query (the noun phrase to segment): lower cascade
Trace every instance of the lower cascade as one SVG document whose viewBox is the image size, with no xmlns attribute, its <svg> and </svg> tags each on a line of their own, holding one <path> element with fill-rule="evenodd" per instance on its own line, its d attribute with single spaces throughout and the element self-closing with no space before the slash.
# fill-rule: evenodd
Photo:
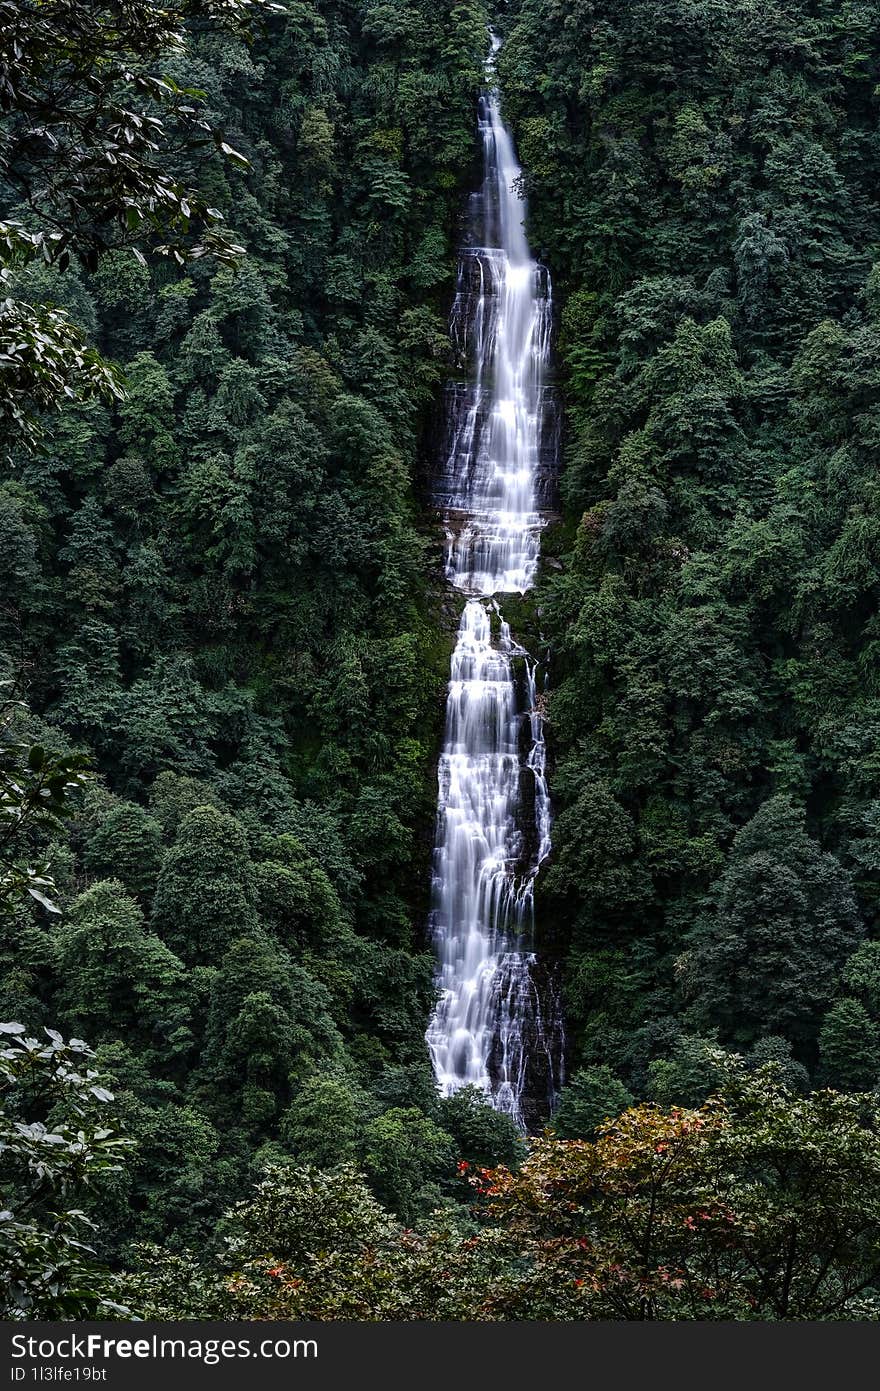
<svg viewBox="0 0 880 1391">
<path fill-rule="evenodd" d="M 553 394 L 545 382 L 550 355 L 552 312 L 550 274 L 531 257 L 523 225 L 525 206 L 517 190 L 520 171 L 494 88 L 481 98 L 479 112 L 484 172 L 482 188 L 470 198 L 470 233 L 460 251 L 457 291 L 449 330 L 469 380 L 449 391 L 448 448 L 437 490 L 447 530 L 446 575 L 452 587 L 466 596 L 451 665 L 439 783 L 431 925 L 438 961 L 439 999 L 426 1035 L 435 1074 L 444 1096 L 472 1084 L 523 1127 L 552 1102 L 562 1067 L 562 1035 L 552 982 L 532 951 L 534 880 L 550 849 L 551 817 L 536 661 L 514 641 L 497 596 L 526 593 L 535 581 L 544 516 L 540 507 L 543 482 L 555 461 Z"/>
</svg>

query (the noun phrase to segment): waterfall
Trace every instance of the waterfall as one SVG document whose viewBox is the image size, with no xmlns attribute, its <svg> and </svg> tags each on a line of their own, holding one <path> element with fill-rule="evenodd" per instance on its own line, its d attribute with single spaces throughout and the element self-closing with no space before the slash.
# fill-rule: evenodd
<svg viewBox="0 0 880 1391">
<path fill-rule="evenodd" d="M 542 531 L 541 491 L 546 462 L 550 393 L 545 382 L 550 353 L 552 313 L 550 275 L 531 256 L 524 230 L 524 204 L 517 189 L 520 172 L 511 138 L 500 117 L 497 92 L 492 87 L 479 101 L 484 176 L 481 190 L 470 198 L 470 235 L 462 248 L 449 332 L 468 381 L 450 389 L 448 448 L 436 491 L 447 529 L 446 574 L 452 587 L 466 596 L 451 665 L 441 759 L 431 925 L 438 962 L 439 999 L 426 1036 L 436 1078 L 444 1096 L 471 1083 L 524 1127 L 523 1105 L 532 1071 L 543 1077 L 545 1095 L 558 1084 L 562 1049 L 557 1007 L 531 948 L 534 879 L 550 848 L 551 808 L 545 770 L 545 744 L 535 661 L 512 638 L 497 596 L 525 593 L 534 583 Z"/>
</svg>

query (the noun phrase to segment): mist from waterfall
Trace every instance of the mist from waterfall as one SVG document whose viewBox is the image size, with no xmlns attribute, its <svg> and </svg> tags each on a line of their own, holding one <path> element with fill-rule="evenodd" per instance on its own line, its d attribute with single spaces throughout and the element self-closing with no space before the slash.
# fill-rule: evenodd
<svg viewBox="0 0 880 1391">
<path fill-rule="evenodd" d="M 520 172 L 511 138 L 500 117 L 497 92 L 493 88 L 480 98 L 479 117 L 484 173 L 482 188 L 471 198 L 470 239 L 460 250 L 458 282 L 449 331 L 469 379 L 449 393 L 449 447 L 437 489 L 447 529 L 446 573 L 452 587 L 466 596 L 452 661 L 441 759 L 431 925 L 438 962 L 439 1000 L 426 1035 L 434 1070 L 443 1095 L 473 1084 L 524 1126 L 523 1101 L 535 1063 L 549 1093 L 558 1084 L 562 1050 L 557 1008 L 537 969 L 532 943 L 534 878 L 550 849 L 551 809 L 545 769 L 545 746 L 535 661 L 515 642 L 501 610 L 500 595 L 525 593 L 535 581 L 543 522 L 540 495 L 548 444 L 553 447 L 546 377 L 550 356 L 552 313 L 550 276 L 531 256 L 524 229 L 525 206 L 518 189 Z"/>
</svg>

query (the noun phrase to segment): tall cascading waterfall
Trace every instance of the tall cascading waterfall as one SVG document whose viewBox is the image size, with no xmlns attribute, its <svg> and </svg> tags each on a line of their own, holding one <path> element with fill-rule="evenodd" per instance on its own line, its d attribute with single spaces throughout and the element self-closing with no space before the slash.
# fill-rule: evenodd
<svg viewBox="0 0 880 1391">
<path fill-rule="evenodd" d="M 550 848 L 551 808 L 545 770 L 545 744 L 535 661 L 513 639 L 497 596 L 526 593 L 535 580 L 543 524 L 542 491 L 555 455 L 553 395 L 545 380 L 550 356 L 552 316 L 550 274 L 531 257 L 524 230 L 524 204 L 518 192 L 519 164 L 493 88 L 480 99 L 479 121 L 484 163 L 483 185 L 470 201 L 470 233 L 460 252 L 457 292 L 450 320 L 451 337 L 469 379 L 448 389 L 448 447 L 437 490 L 447 529 L 446 574 L 453 588 L 467 596 L 452 657 L 443 748 L 439 768 L 439 803 L 433 873 L 432 929 L 438 961 L 439 999 L 426 1036 L 437 1081 L 445 1096 L 470 1083 L 524 1127 L 526 1090 L 543 1089 L 545 1106 L 559 1082 L 562 1056 L 561 1025 L 550 979 L 543 975 L 531 947 L 534 879 Z"/>
</svg>

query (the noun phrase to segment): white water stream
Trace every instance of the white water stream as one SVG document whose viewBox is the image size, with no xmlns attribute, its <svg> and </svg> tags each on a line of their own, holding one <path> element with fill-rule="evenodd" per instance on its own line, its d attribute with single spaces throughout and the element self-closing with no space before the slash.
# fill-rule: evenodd
<svg viewBox="0 0 880 1391">
<path fill-rule="evenodd" d="M 479 118 L 484 167 L 482 190 L 472 198 L 473 243 L 462 247 L 450 330 L 470 379 L 450 395 L 450 443 L 441 485 L 447 532 L 447 576 L 454 589 L 467 595 L 452 658 L 443 749 L 439 767 L 439 804 L 433 874 L 432 929 L 438 961 L 439 1000 L 426 1035 L 434 1070 L 443 1095 L 474 1084 L 523 1126 L 523 1100 L 535 1051 L 542 1053 L 542 1073 L 555 1083 L 559 1053 L 557 1020 L 546 1019 L 531 949 L 534 877 L 550 849 L 551 808 L 545 772 L 545 749 L 534 662 L 512 638 L 497 596 L 526 593 L 535 580 L 543 521 L 538 500 L 552 316 L 549 274 L 531 257 L 523 225 L 525 206 L 518 192 L 519 165 L 493 89 L 481 99 Z"/>
</svg>

